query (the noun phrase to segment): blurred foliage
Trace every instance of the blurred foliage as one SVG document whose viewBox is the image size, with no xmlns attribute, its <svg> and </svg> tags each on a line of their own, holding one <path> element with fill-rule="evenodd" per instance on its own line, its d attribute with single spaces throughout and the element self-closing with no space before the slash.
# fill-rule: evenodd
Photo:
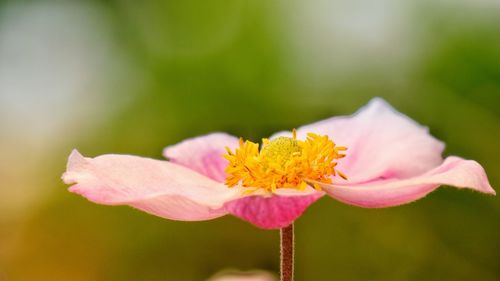
<svg viewBox="0 0 500 281">
<path fill-rule="evenodd" d="M 51 187 L 47 198 L 26 218 L 5 227 L 0 223 L 0 238 L 15 235 L 4 263 L 0 265 L 6 280 L 203 280 L 225 267 L 243 270 L 260 269 L 278 272 L 278 232 L 261 230 L 232 217 L 205 222 L 188 223 L 163 220 L 126 207 L 99 206 L 67 192 L 58 177 L 64 169 L 66 156 L 72 147 L 77 147 L 86 155 L 124 153 L 159 158 L 163 147 L 186 138 L 214 131 L 223 131 L 257 140 L 279 130 L 288 129 L 334 115 L 350 114 L 374 96 L 384 97 L 397 108 L 421 123 L 429 125 L 433 134 L 447 143 L 447 153 L 478 160 L 488 170 L 492 186 L 499 187 L 500 151 L 498 144 L 500 137 L 500 35 L 499 11 L 485 9 L 476 14 L 468 13 L 466 6 L 450 11 L 432 3 L 414 4 L 414 16 L 418 19 L 414 36 L 422 42 L 416 60 L 402 72 L 385 68 L 382 64 L 355 71 L 342 80 L 327 81 L 320 87 L 311 87 L 309 82 L 298 78 L 290 66 L 293 55 L 284 27 L 279 25 L 283 1 L 151 1 L 110 0 L 91 2 L 103 9 L 113 24 L 116 40 L 142 75 L 138 79 L 142 86 L 131 93 L 133 101 L 94 128 L 67 139 L 40 170 L 44 176 L 37 180 L 39 185 Z M 500 280 L 500 274 L 500 204 L 496 198 L 443 187 L 419 202 L 397 208 L 370 210 L 351 207 L 325 197 L 310 208 L 296 223 L 297 245 L 296 280 Z M 114 98 L 121 99 L 124 93 L 113 92 Z M 5 229 L 16 226 L 16 233 L 10 233 Z"/>
</svg>

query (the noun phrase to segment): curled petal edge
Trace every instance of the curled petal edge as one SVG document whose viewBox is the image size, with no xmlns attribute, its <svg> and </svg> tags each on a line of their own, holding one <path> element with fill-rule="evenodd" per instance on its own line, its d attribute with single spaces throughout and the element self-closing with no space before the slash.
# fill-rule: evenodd
<svg viewBox="0 0 500 281">
<path fill-rule="evenodd" d="M 189 169 L 169 162 L 127 155 L 104 155 L 94 158 L 87 158 L 81 155 L 78 151 L 74 150 L 71 154 L 68 161 L 67 170 L 61 177 L 66 184 L 71 184 L 69 191 L 80 195 L 95 203 L 107 205 L 127 205 L 167 219 L 192 221 L 213 219 L 228 214 L 222 206 L 227 202 L 239 198 L 241 193 L 237 188 L 229 189 L 223 185 Z"/>
<path fill-rule="evenodd" d="M 415 177 L 404 179 L 390 179 L 374 181 L 362 184 L 344 185 L 331 185 L 318 183 L 328 195 L 344 203 L 361 207 L 370 208 L 380 208 L 396 206 L 412 202 L 425 196 L 442 185 L 446 185 L 453 186 L 457 188 L 466 188 L 492 195 L 496 195 L 495 191 L 491 186 L 484 170 L 476 161 L 470 160 L 465 160 L 459 157 L 451 156 L 446 159 L 441 165 L 426 173 Z"/>
</svg>

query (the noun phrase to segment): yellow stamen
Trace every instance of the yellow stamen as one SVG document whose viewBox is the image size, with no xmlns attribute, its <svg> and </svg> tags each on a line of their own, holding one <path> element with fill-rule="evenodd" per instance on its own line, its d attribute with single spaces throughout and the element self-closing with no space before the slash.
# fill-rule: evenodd
<svg viewBox="0 0 500 281">
<path fill-rule="evenodd" d="M 272 140 L 262 139 L 263 146 L 259 151 L 259 144 L 240 139 L 240 147 L 233 152 L 227 147 L 227 153 L 223 156 L 230 162 L 225 171 L 228 175 L 225 183 L 230 187 L 240 185 L 247 187 L 253 192 L 259 187 L 273 192 L 280 188 L 296 188 L 303 191 L 307 186 L 308 182 L 331 183 L 334 176 L 339 175 L 342 179 L 347 179 L 346 175 L 335 169 L 338 160 L 346 156 L 339 152 L 347 150 L 347 147 L 338 146 L 327 136 L 321 136 L 311 133 L 307 134 L 306 140 L 296 140 L 297 134 L 295 128 L 292 132 L 292 138 L 286 137 L 279 137 Z M 321 190 L 320 184 L 314 183 L 314 188 Z"/>
</svg>

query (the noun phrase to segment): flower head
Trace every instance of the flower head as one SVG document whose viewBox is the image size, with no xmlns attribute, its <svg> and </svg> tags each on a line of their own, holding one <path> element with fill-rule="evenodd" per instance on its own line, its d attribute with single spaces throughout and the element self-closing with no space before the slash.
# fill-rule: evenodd
<svg viewBox="0 0 500 281">
<path fill-rule="evenodd" d="M 264 189 L 271 192 L 275 192 L 277 188 L 297 188 L 303 191 L 307 186 L 309 181 L 315 181 L 314 185 L 317 190 L 321 189 L 317 182 L 332 184 L 332 178 L 338 174 L 346 180 L 345 174 L 335 170 L 337 160 L 346 156 L 339 151 L 346 151 L 346 147 L 337 147 L 334 142 L 330 140 L 328 136 L 319 136 L 313 133 L 309 133 L 305 141 L 297 140 L 295 130 L 293 130 L 293 137 L 278 137 L 272 140 L 263 139 L 263 148 L 259 151 L 258 144 L 240 139 L 238 148 L 234 153 L 228 148 L 225 157 L 229 162 L 225 171 L 228 175 L 225 182 L 230 188 L 239 184 L 252 190 Z"/>
<path fill-rule="evenodd" d="M 431 136 L 426 128 L 394 110 L 383 100 L 376 98 L 352 116 L 335 117 L 305 126 L 291 132 L 281 132 L 263 140 L 262 149 L 256 143 L 240 140 L 224 133 L 215 133 L 187 140 L 166 148 L 164 154 L 170 161 L 164 161 L 125 155 L 104 155 L 94 158 L 85 158 L 75 150 L 70 154 L 67 170 L 63 175 L 64 182 L 71 184 L 70 191 L 80 194 L 96 203 L 111 205 L 128 205 L 164 218 L 178 220 L 207 220 L 231 214 L 262 228 L 281 228 L 290 224 L 302 214 L 307 207 L 326 194 L 344 203 L 367 208 L 378 208 L 395 206 L 412 202 L 427 195 L 441 185 L 450 185 L 459 188 L 467 188 L 489 194 L 495 194 L 482 167 L 477 162 L 453 156 L 443 159 L 444 144 Z M 338 147 L 333 140 L 342 145 Z M 348 154 L 343 153 L 349 147 Z"/>
</svg>

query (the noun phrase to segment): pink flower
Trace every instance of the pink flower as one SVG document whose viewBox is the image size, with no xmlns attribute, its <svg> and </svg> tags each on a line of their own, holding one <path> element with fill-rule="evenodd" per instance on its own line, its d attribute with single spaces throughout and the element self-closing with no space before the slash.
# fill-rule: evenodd
<svg viewBox="0 0 500 281">
<path fill-rule="evenodd" d="M 96 203 L 110 205 L 127 205 L 167 219 L 190 221 L 207 220 L 231 214 L 262 228 L 274 229 L 288 226 L 302 214 L 307 207 L 326 194 L 344 203 L 367 208 L 379 208 L 395 206 L 412 202 L 425 196 L 441 185 L 449 185 L 495 195 L 483 169 L 477 162 L 453 156 L 442 159 L 444 144 L 430 135 L 428 130 L 395 110 L 382 99 L 376 98 L 352 116 L 335 117 L 299 128 L 296 132 L 297 141 L 285 148 L 278 147 L 273 159 L 278 170 L 290 161 L 286 155 L 304 155 L 307 135 L 316 137 L 323 143 L 308 150 L 325 152 L 304 165 L 299 158 L 287 171 L 293 171 L 293 177 L 288 174 L 276 177 L 276 169 L 271 173 L 252 170 L 261 164 L 255 162 L 259 154 L 258 147 L 250 142 L 240 142 L 237 138 L 224 133 L 214 133 L 186 140 L 178 144 L 165 148 L 164 154 L 170 161 L 156 160 L 134 156 L 110 154 L 88 159 L 75 150 L 70 155 L 66 171 L 62 177 L 65 183 L 73 185 L 68 190 L 79 194 Z M 291 140 L 292 132 L 281 132 L 271 137 L 271 144 L 279 136 L 290 137 L 282 140 Z M 339 153 L 346 148 L 336 146 L 329 138 L 348 148 L 347 157 Z M 347 180 L 333 176 L 344 174 L 348 176 Z M 300 142 L 302 148 L 295 149 L 296 142 Z M 269 184 L 261 185 L 267 179 L 271 180 Z M 248 186 L 258 182 L 260 186 Z M 268 173 L 263 176 L 254 172 Z M 231 152 L 240 146 L 239 151 Z"/>
</svg>

